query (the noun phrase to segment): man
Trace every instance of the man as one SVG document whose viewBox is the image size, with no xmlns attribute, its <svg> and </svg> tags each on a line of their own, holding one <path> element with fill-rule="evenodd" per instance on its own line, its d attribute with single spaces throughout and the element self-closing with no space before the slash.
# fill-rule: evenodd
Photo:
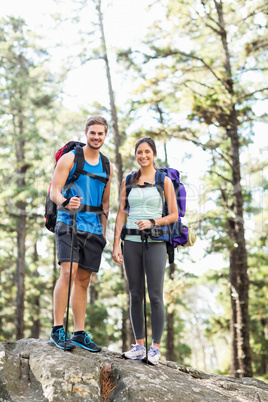
<svg viewBox="0 0 268 402">
<path fill-rule="evenodd" d="M 98 272 L 100 264 L 102 251 L 106 243 L 105 237 L 107 220 L 109 209 L 109 200 L 111 179 L 113 174 L 113 168 L 106 157 L 101 156 L 100 150 L 107 136 L 108 126 L 107 121 L 99 116 L 92 116 L 87 120 L 85 129 L 86 145 L 82 148 L 85 161 L 83 171 L 79 177 L 71 186 L 68 191 L 66 187 L 75 170 L 75 151 L 69 152 L 61 157 L 55 169 L 51 185 L 50 198 L 59 206 L 55 230 L 58 258 L 61 269 L 60 276 L 56 284 L 53 297 L 54 301 L 54 325 L 52 329 L 50 340 L 60 349 L 64 349 L 65 333 L 62 325 L 67 304 L 70 268 L 70 253 L 72 237 L 72 218 L 76 212 L 77 239 L 75 243 L 73 256 L 71 304 L 74 321 L 74 332 L 72 338 L 66 333 L 66 350 L 72 350 L 76 345 L 93 352 L 98 352 L 102 349 L 92 341 L 90 336 L 85 330 L 85 319 L 87 300 L 87 293 L 92 272 Z M 103 213 L 90 212 L 90 206 L 102 206 Z M 105 169 L 104 159 L 109 167 L 109 178 Z"/>
</svg>

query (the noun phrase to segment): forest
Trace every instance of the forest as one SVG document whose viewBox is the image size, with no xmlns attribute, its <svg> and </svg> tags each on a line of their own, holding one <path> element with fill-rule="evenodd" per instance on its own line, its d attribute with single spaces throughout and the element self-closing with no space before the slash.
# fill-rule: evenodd
<svg viewBox="0 0 268 402">
<path fill-rule="evenodd" d="M 70 140 L 84 141 L 85 119 L 94 114 L 103 115 L 109 122 L 109 134 L 103 152 L 112 162 L 115 172 L 112 185 L 107 238 L 100 271 L 90 282 L 85 326 L 93 331 L 98 344 L 120 353 L 133 343 L 133 335 L 129 318 L 129 301 L 126 278 L 123 267 L 112 260 L 113 233 L 118 204 L 120 184 L 127 173 L 137 169 L 134 152 L 134 143 L 143 136 L 150 136 L 156 141 L 158 153 L 157 165 L 178 168 L 187 191 L 186 215 L 182 222 L 195 228 L 198 239 L 193 247 L 176 249 L 174 264 L 167 263 L 164 293 L 166 323 L 161 348 L 161 357 L 209 372 L 240 377 L 254 377 L 268 381 L 268 330 L 267 187 L 268 183 L 267 166 L 268 42 L 268 0 L 186 0 L 144 1 L 150 22 L 142 39 L 129 40 L 129 46 L 119 47 L 106 33 L 112 27 L 108 17 L 114 1 L 98 0 L 69 0 L 66 9 L 62 6 L 51 16 L 53 23 L 47 34 L 51 37 L 58 32 L 72 30 L 73 42 L 64 38 L 46 45 L 44 30 L 40 34 L 31 28 L 22 17 L 10 15 L 1 18 L 0 31 L 0 139 L 1 180 L 0 185 L 0 341 L 27 338 L 49 338 L 52 324 L 52 294 L 59 273 L 54 235 L 45 228 L 44 207 L 48 188 L 54 168 L 56 151 Z M 89 71 L 84 83 L 73 82 L 76 87 L 89 85 L 87 102 L 73 109 L 66 100 L 66 83 L 80 66 Z M 105 89 L 106 99 L 101 103 L 96 94 Z M 120 14 L 112 23 L 120 24 Z M 72 328 L 72 316 L 70 311 L 70 332 Z"/>
</svg>

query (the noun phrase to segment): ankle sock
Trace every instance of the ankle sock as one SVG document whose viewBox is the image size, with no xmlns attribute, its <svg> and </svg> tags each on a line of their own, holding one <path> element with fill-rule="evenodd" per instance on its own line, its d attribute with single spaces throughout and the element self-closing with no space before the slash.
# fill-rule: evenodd
<svg viewBox="0 0 268 402">
<path fill-rule="evenodd" d="M 62 326 L 64 325 L 60 325 L 58 326 L 54 326 L 52 327 L 52 331 L 53 333 L 59 329 L 64 327 Z"/>
<path fill-rule="evenodd" d="M 72 333 L 75 335 L 79 335 L 84 333 L 86 331 L 84 331 L 80 330 L 82 331 L 76 331 Z"/>
</svg>

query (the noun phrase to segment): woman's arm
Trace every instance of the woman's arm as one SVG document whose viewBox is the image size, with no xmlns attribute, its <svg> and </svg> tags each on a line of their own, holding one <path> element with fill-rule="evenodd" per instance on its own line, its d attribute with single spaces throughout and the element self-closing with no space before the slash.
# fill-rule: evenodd
<svg viewBox="0 0 268 402">
<path fill-rule="evenodd" d="M 120 263 L 121 265 L 123 261 L 121 249 L 119 244 L 120 240 L 121 232 L 126 220 L 126 213 L 124 210 L 126 199 L 126 182 L 124 179 L 121 186 L 120 197 L 120 202 L 115 224 L 114 239 L 113 250 L 113 254 L 112 256 L 114 261 Z"/>
</svg>

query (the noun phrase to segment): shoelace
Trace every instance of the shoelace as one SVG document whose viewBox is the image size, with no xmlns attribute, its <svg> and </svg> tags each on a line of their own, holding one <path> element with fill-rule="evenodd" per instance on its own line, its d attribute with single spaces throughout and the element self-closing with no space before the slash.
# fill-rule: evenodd
<svg viewBox="0 0 268 402">
<path fill-rule="evenodd" d="M 59 341 L 65 341 L 65 332 L 63 328 L 61 328 L 57 331 L 59 331 Z M 67 332 L 66 340 L 70 340 L 70 334 Z"/>
<path fill-rule="evenodd" d="M 86 344 L 88 344 L 92 342 L 91 338 L 92 334 L 90 333 L 86 333 L 85 331 L 85 339 L 84 340 Z"/>
<path fill-rule="evenodd" d="M 134 350 L 132 351 L 141 350 L 139 349 L 143 347 L 137 344 L 131 344 L 131 351 Z"/>
<path fill-rule="evenodd" d="M 159 351 L 155 349 L 151 349 L 150 347 L 149 354 L 154 357 L 156 355 L 160 352 Z"/>
</svg>

